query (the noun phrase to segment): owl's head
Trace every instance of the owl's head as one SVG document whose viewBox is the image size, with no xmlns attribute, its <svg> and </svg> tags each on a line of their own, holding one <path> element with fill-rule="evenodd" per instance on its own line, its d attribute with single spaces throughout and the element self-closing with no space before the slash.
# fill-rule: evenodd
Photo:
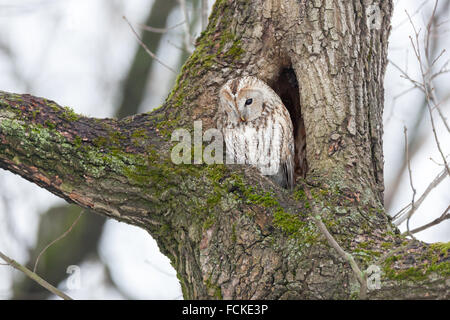
<svg viewBox="0 0 450 320">
<path fill-rule="evenodd" d="M 262 81 L 255 77 L 249 76 L 230 80 L 220 89 L 219 95 L 221 108 L 228 115 L 228 121 L 233 123 L 246 122 L 250 122 L 262 116 L 265 109 L 269 104 L 265 100 L 276 95 L 270 87 Z"/>
</svg>

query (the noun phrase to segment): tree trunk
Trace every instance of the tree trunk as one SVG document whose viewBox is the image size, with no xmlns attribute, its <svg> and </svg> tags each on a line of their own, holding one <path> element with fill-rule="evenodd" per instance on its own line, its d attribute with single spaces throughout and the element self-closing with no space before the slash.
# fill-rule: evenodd
<svg viewBox="0 0 450 320">
<path fill-rule="evenodd" d="M 175 87 L 162 107 L 148 114 L 142 114 L 120 120 L 85 118 L 48 100 L 25 95 L 0 93 L 0 167 L 15 172 L 71 202 L 118 220 L 142 227 L 150 232 L 177 271 L 185 299 L 344 299 L 360 297 L 360 285 L 349 264 L 325 239 L 311 216 L 319 217 L 342 248 L 353 255 L 361 270 L 375 266 L 380 268 L 381 286 L 368 292 L 368 298 L 449 298 L 450 263 L 447 244 L 430 245 L 401 238 L 391 225 L 383 207 L 383 178 L 382 131 L 383 81 L 392 8 L 392 0 L 371 6 L 370 1 L 322 1 L 268 0 L 236 1 L 216 1 L 207 29 L 197 41 L 196 50 L 184 66 Z M 306 132 L 308 172 L 305 179 L 298 179 L 295 190 L 291 192 L 279 188 L 253 168 L 221 165 L 176 165 L 170 160 L 171 132 L 180 127 L 193 129 L 193 121 L 202 120 L 203 130 L 214 127 L 218 88 L 229 79 L 248 74 L 255 75 L 273 87 L 289 110 L 295 127 L 303 120 Z"/>
</svg>

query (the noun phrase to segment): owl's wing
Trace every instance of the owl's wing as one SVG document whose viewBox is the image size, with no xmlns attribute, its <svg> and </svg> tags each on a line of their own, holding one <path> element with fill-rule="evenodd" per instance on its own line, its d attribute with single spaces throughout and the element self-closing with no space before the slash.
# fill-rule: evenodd
<svg viewBox="0 0 450 320">
<path fill-rule="evenodd" d="M 268 176 L 269 177 L 276 183 L 284 188 L 289 189 L 293 189 L 294 185 L 294 178 L 293 171 L 294 169 L 292 161 L 289 161 L 285 162 L 281 162 L 279 168 L 278 172 L 276 174 Z"/>
<path fill-rule="evenodd" d="M 271 178 L 278 184 L 283 187 L 287 189 L 293 189 L 294 185 L 294 171 L 295 165 L 294 158 L 295 150 L 293 138 L 292 134 L 287 130 L 283 131 L 288 133 L 286 136 L 286 141 L 283 141 L 281 148 L 281 158 L 279 164 L 278 172 Z"/>
</svg>

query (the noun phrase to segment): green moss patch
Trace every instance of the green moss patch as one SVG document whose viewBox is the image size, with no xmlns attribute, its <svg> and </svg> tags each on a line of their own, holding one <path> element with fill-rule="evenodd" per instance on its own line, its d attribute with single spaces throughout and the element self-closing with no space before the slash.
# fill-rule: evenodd
<svg viewBox="0 0 450 320">
<path fill-rule="evenodd" d="M 449 251 L 450 243 L 436 243 L 427 246 L 426 248 L 422 248 L 420 252 L 419 252 L 414 249 L 410 249 L 388 258 L 383 265 L 383 270 L 387 278 L 395 280 L 421 281 L 426 279 L 433 273 L 437 273 L 445 277 L 450 277 L 450 268 Z"/>
</svg>

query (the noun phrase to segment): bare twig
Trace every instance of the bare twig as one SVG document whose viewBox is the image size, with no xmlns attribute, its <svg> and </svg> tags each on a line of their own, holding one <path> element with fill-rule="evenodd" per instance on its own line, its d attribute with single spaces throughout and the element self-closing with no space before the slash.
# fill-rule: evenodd
<svg viewBox="0 0 450 320">
<path fill-rule="evenodd" d="M 405 71 L 391 60 L 388 60 L 388 62 L 392 65 L 400 72 L 401 72 L 401 77 L 405 79 L 406 79 L 412 83 L 414 88 L 417 88 L 424 92 L 424 89 L 421 83 L 420 82 L 413 79 L 408 75 L 406 71 Z"/>
<path fill-rule="evenodd" d="M 69 228 L 69 229 L 64 232 L 64 233 L 54 240 L 47 245 L 39 254 L 36 260 L 33 270 L 33 272 L 36 272 L 37 267 L 39 263 L 41 257 L 47 250 L 51 246 L 65 237 L 70 233 L 73 228 L 78 222 L 84 212 L 84 210 L 82 210 L 79 215 L 72 224 Z"/>
<path fill-rule="evenodd" d="M 191 53 L 187 51 L 184 47 L 184 46 L 182 47 L 177 44 L 176 44 L 169 40 L 167 40 L 167 43 L 174 47 L 175 48 L 181 51 Z"/>
<path fill-rule="evenodd" d="M 407 220 L 407 231 L 409 234 L 409 220 L 433 188 L 435 188 L 450 172 L 448 163 L 437 134 L 433 112 L 436 108 L 440 117 L 449 132 L 448 124 L 439 107 L 440 104 L 436 96 L 432 81 L 437 75 L 435 72 L 433 75 L 433 66 L 444 53 L 444 51 L 440 52 L 435 59 L 431 60 L 432 50 L 430 49 L 431 35 L 434 31 L 434 26 L 437 20 L 436 16 L 437 0 L 434 5 L 432 14 L 427 24 L 423 47 L 424 57 L 422 55 L 422 51 L 419 40 L 420 31 L 417 30 L 412 20 L 410 15 L 406 12 L 411 25 L 414 31 L 414 38 L 410 37 L 411 45 L 420 68 L 421 80 L 417 81 L 413 79 L 404 71 L 393 62 L 390 63 L 401 72 L 402 77 L 410 81 L 414 87 L 419 89 L 424 93 L 425 99 L 424 107 L 429 113 L 434 140 L 445 167 L 444 173 L 440 173 L 438 177 L 431 183 L 416 203 L 414 200 L 415 190 L 412 185 L 411 172 L 410 166 L 408 161 L 408 169 L 410 176 L 410 183 L 413 190 L 413 199 L 412 203 L 401 210 L 394 217 L 396 226 Z M 445 71 L 446 63 L 438 73 Z"/>
<path fill-rule="evenodd" d="M 440 109 L 441 108 L 436 108 L 442 120 L 442 121 L 444 124 L 446 128 L 448 133 L 450 133 L 450 128 L 446 118 L 445 117 L 442 113 Z"/>
<path fill-rule="evenodd" d="M 422 2 L 413 14 L 412 16 L 414 16 L 418 14 L 421 10 L 423 7 L 423 6 L 427 4 L 428 0 L 426 0 Z M 405 19 L 400 22 L 400 23 L 393 27 L 393 29 L 397 29 L 398 28 L 405 23 L 408 22 L 408 18 Z"/>
<path fill-rule="evenodd" d="M 421 196 L 417 200 L 414 207 L 411 207 L 411 203 L 398 212 L 397 214 L 393 216 L 394 224 L 398 226 L 405 221 L 407 217 L 411 217 L 421 205 L 426 198 L 432 190 L 438 186 L 448 175 L 448 171 L 444 168 L 428 186 Z"/>
<path fill-rule="evenodd" d="M 414 24 L 411 18 L 408 13 L 406 13 L 409 19 L 415 34 L 415 39 L 410 37 L 411 44 L 417 60 L 418 61 L 421 74 L 422 78 L 422 85 L 425 96 L 427 101 L 426 105 L 428 109 L 435 143 L 442 158 L 444 164 L 448 173 L 450 173 L 450 169 L 444 154 L 437 135 L 433 114 L 432 109 L 431 103 L 434 103 L 434 107 L 438 108 L 434 94 L 434 89 L 431 82 L 427 79 L 427 75 L 431 71 L 425 71 L 424 66 L 424 62 L 422 58 L 420 47 L 419 38 L 419 33 L 416 29 Z M 425 38 L 424 53 L 425 51 L 425 61 L 427 64 L 428 68 L 430 68 L 430 56 L 429 49 L 430 37 L 435 19 L 435 15 L 438 2 L 437 0 L 433 9 L 432 14 L 427 25 L 427 32 Z"/>
<path fill-rule="evenodd" d="M 407 128 L 408 127 L 404 126 L 405 146 L 405 154 L 407 165 L 409 176 L 410 187 L 411 187 L 413 193 L 411 201 L 411 208 L 415 210 L 415 202 L 416 190 L 413 184 L 412 175 L 411 165 L 409 156 L 408 143 L 407 132 Z M 410 236 L 414 238 L 414 237 L 409 231 L 409 224 L 412 213 L 409 213 L 407 217 L 407 232 Z"/>
<path fill-rule="evenodd" d="M 436 11 L 438 3 L 438 0 L 436 0 L 434 5 L 433 10 L 427 25 L 426 28 L 427 32 L 426 33 L 425 48 L 424 48 L 426 60 L 428 63 L 430 60 L 430 36 L 433 30 L 433 26 L 435 25 L 436 17 Z M 432 65 L 428 65 L 428 66 L 431 70 Z"/>
<path fill-rule="evenodd" d="M 319 211 L 315 205 L 311 194 L 309 188 L 305 186 L 304 188 L 305 194 L 307 198 L 311 203 L 312 208 L 314 212 L 313 213 L 312 217 L 322 234 L 324 235 L 330 246 L 334 248 L 350 265 L 357 279 L 360 284 L 360 299 L 367 299 L 367 282 L 366 275 L 360 269 L 357 264 L 352 255 L 348 253 L 344 250 L 342 248 L 333 237 L 327 229 L 324 223 L 322 222 Z"/>
<path fill-rule="evenodd" d="M 185 0 L 178 0 L 179 4 L 184 16 L 184 44 L 187 51 L 192 52 L 192 46 L 193 40 L 190 33 L 190 26 L 188 13 Z"/>
<path fill-rule="evenodd" d="M 444 48 L 440 53 L 433 61 L 430 66 L 430 67 L 434 66 L 439 59 L 446 51 Z"/>
<path fill-rule="evenodd" d="M 420 30 L 417 30 L 412 20 L 412 16 L 406 12 L 407 18 L 411 25 L 414 32 L 413 37 L 410 37 L 411 44 L 414 51 L 415 57 L 420 67 L 419 79 L 413 79 L 407 72 L 392 61 L 389 61 L 392 66 L 400 71 L 402 78 L 406 79 L 412 84 L 412 88 L 399 94 L 399 97 L 409 90 L 418 89 L 424 94 L 424 101 L 415 121 L 415 126 L 417 129 L 421 119 L 424 119 L 426 111 L 430 114 L 431 124 L 435 141 L 447 172 L 448 170 L 448 165 L 436 133 L 435 120 L 436 110 L 449 134 L 450 130 L 448 122 L 440 108 L 450 96 L 450 95 L 440 101 L 437 97 L 436 91 L 433 85 L 433 80 L 440 75 L 448 72 L 447 67 L 450 61 L 446 61 L 436 73 L 433 69 L 438 69 L 437 65 L 446 52 L 444 50 L 438 51 L 438 45 L 436 29 L 441 25 L 442 16 L 446 14 L 450 5 L 450 1 L 444 1 L 438 12 L 437 7 L 437 1 L 435 1 L 431 15 L 427 22 L 423 38 L 424 58 L 421 54 L 422 50 L 419 44 L 419 38 Z M 415 204 L 417 208 L 411 208 L 410 203 L 395 215 L 396 225 L 399 225 L 414 213 L 426 196 L 437 185 L 432 182 L 422 197 Z M 412 158 L 412 153 L 417 152 L 424 143 L 425 139 L 418 140 L 421 137 L 417 132 L 412 134 L 409 142 L 410 152 L 409 157 Z M 390 193 L 387 197 L 386 202 L 388 206 L 391 201 L 392 196 L 398 189 L 401 174 L 407 170 L 406 162 L 404 162 L 397 174 Z M 440 173 L 441 179 L 439 179 L 438 184 L 445 178 Z M 419 9 L 426 3 L 426 1 L 420 5 Z M 416 11 L 413 16 L 418 12 Z"/>
<path fill-rule="evenodd" d="M 52 293 L 60 297 L 65 300 L 73 300 L 73 299 L 55 287 L 50 284 L 35 273 L 23 266 L 14 260 L 10 258 L 1 252 L 0 253 L 0 258 L 1 258 L 8 263 L 7 264 L 16 269 L 22 272 L 27 276 Z"/>
<path fill-rule="evenodd" d="M 424 225 L 420 227 L 414 229 L 409 232 L 411 233 L 417 233 L 425 230 L 442 222 L 448 219 L 450 219 L 450 206 L 448 206 L 441 216 L 437 218 L 431 222 Z"/>
<path fill-rule="evenodd" d="M 412 201 L 411 199 L 411 204 L 414 208 L 414 203 L 416 192 L 416 190 L 413 184 L 412 175 L 411 165 L 409 155 L 408 141 L 407 134 L 407 128 L 408 127 L 404 126 L 405 147 L 405 155 L 408 169 L 409 175 L 410 186 L 413 192 Z"/>
<path fill-rule="evenodd" d="M 208 0 L 202 0 L 201 6 L 201 10 L 202 14 L 201 13 L 202 18 L 202 22 L 201 26 L 202 30 L 205 30 L 207 26 L 208 20 Z"/>
<path fill-rule="evenodd" d="M 165 67 L 169 70 L 176 74 L 177 72 L 169 66 L 167 65 L 158 58 L 143 42 L 131 24 L 125 16 L 123 16 L 123 18 L 127 23 L 136 37 L 139 43 L 149 55 L 159 63 Z"/>
<path fill-rule="evenodd" d="M 430 78 L 430 81 L 432 81 L 439 76 L 449 73 L 450 71 L 447 67 L 450 61 L 446 61 L 442 66 L 439 71 L 434 73 Z"/>
<path fill-rule="evenodd" d="M 406 94 L 416 89 L 418 89 L 414 86 L 412 87 L 411 87 L 394 96 L 394 98 L 393 96 L 394 100 L 396 100 Z"/>
<path fill-rule="evenodd" d="M 139 28 L 143 29 L 143 30 L 155 33 L 159 33 L 163 34 L 168 32 L 171 30 L 181 26 L 185 24 L 184 20 L 183 22 L 177 24 L 173 26 L 165 28 L 157 28 L 141 24 L 137 26 L 139 26 Z"/>
</svg>

